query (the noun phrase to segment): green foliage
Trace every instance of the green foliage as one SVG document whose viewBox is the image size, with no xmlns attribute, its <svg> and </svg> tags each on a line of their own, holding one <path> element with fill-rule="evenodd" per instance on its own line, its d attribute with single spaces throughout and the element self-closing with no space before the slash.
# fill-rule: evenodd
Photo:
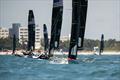
<svg viewBox="0 0 120 80">
<path fill-rule="evenodd" d="M 64 51 L 68 51 L 69 47 L 69 42 L 71 41 L 68 40 L 63 42 L 61 40 L 60 43 L 60 48 L 64 50 Z"/>
<path fill-rule="evenodd" d="M 110 40 L 105 40 L 104 43 L 104 47 L 105 45 L 104 50 L 115 51 L 120 51 L 120 41 L 116 41 L 115 39 L 108 39 Z M 94 47 L 98 46 L 99 48 L 100 44 L 100 41 L 98 40 L 85 39 L 84 42 L 84 47 L 83 45 L 85 51 L 86 50 L 91 50 L 92 51 Z M 67 40 L 69 41 L 60 42 L 60 48 L 62 48 L 64 50 L 68 50 L 69 48 L 69 42 L 71 41 Z"/>
<path fill-rule="evenodd" d="M 99 40 L 97 40 L 85 39 L 84 42 L 84 49 L 87 50 L 93 50 L 93 47 L 98 46 L 99 46 Z"/>
<path fill-rule="evenodd" d="M 107 41 L 105 41 L 105 50 L 111 50 L 120 51 L 120 41 L 116 41 L 115 39 L 110 39 Z"/>
<path fill-rule="evenodd" d="M 12 39 L 10 38 L 0 38 L 0 50 L 3 49 L 12 49 L 12 45 L 11 42 L 12 44 Z"/>
<path fill-rule="evenodd" d="M 104 50 L 107 50 L 112 51 L 110 50 L 115 51 L 120 51 L 120 41 L 116 41 L 115 39 L 108 39 L 110 40 L 105 40 L 104 43 L 105 47 Z M 12 38 L 8 37 L 9 38 L 0 38 L 0 50 L 5 49 L 11 49 L 12 51 L 12 45 L 13 47 L 12 40 L 13 42 Z M 98 40 L 85 39 L 84 42 L 84 49 L 87 50 L 93 50 L 93 47 L 98 46 L 99 48 L 100 44 L 100 41 Z M 60 48 L 66 51 L 70 50 L 69 49 L 69 45 L 70 41 L 68 40 L 63 42 L 61 40 L 60 43 Z M 16 45 L 17 49 L 22 49 L 23 46 L 20 44 L 18 39 L 16 40 L 17 42 L 16 41 L 17 47 Z M 44 44 L 44 40 L 42 38 L 41 40 L 41 47 L 42 45 L 41 49 L 43 49 Z"/>
<path fill-rule="evenodd" d="M 9 37 L 5 38 L 0 38 L 0 50 L 5 49 L 7 49 L 12 50 L 13 44 L 13 39 Z M 16 44 L 17 49 L 20 49 L 20 44 L 18 39 L 15 41 L 17 41 Z"/>
</svg>

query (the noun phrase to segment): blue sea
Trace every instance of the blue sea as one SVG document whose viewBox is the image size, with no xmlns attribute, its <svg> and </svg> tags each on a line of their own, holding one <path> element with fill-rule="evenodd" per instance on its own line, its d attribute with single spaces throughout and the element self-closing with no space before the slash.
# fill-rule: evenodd
<svg viewBox="0 0 120 80">
<path fill-rule="evenodd" d="M 47 60 L 41 60 L 29 58 L 25 58 L 21 57 L 6 55 L 8 56 L 2 55 L 0 57 L 0 80 L 120 80 L 120 55 L 114 55 L 116 56 L 110 55 L 112 56 L 105 55 L 103 56 L 83 55 L 77 57 L 79 58 L 78 61 L 80 63 L 76 64 L 52 64 Z"/>
</svg>

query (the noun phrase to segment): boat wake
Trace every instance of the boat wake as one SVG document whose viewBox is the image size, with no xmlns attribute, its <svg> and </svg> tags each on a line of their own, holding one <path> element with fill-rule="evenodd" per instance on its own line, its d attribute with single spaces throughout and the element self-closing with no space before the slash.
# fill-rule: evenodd
<svg viewBox="0 0 120 80">
<path fill-rule="evenodd" d="M 49 61 L 50 64 L 68 64 L 68 60 L 65 58 L 57 57 L 53 56 L 55 57 L 51 57 Z"/>
</svg>

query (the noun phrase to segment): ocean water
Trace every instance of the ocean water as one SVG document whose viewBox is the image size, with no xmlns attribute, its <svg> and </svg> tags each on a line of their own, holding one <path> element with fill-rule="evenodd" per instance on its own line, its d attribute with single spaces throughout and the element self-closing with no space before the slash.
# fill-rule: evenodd
<svg viewBox="0 0 120 80">
<path fill-rule="evenodd" d="M 3 55 L 5 56 L 0 56 L 0 80 L 120 80 L 120 55 L 111 56 L 107 55 L 102 56 L 84 55 L 78 56 L 78 64 L 51 64 L 50 61 L 46 60 L 41 60 L 29 58 L 18 57 L 14 56 L 7 56 Z"/>
</svg>

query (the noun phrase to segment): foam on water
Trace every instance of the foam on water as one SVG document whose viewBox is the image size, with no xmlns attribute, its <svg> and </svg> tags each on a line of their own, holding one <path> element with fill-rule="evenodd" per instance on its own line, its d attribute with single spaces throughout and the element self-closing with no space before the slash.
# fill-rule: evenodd
<svg viewBox="0 0 120 80">
<path fill-rule="evenodd" d="M 50 60 L 49 59 L 49 63 L 52 64 L 68 64 L 68 60 L 66 58 L 62 58 L 54 57 Z"/>
</svg>

